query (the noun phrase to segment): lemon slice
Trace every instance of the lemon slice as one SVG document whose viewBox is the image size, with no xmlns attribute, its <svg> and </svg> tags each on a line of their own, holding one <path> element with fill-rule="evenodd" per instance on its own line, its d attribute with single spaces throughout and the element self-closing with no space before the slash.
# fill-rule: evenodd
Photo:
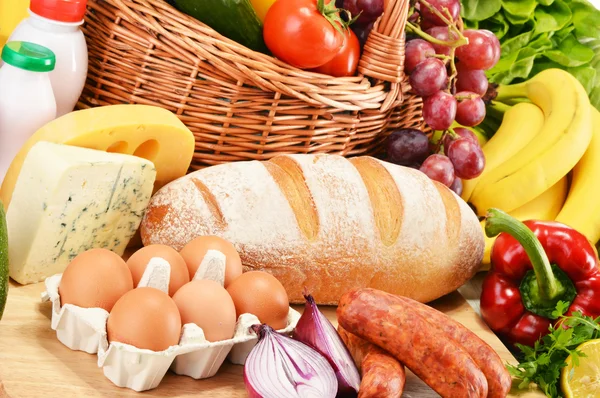
<svg viewBox="0 0 600 398">
<path fill-rule="evenodd" d="M 586 354 L 586 357 L 579 357 L 579 366 L 574 366 L 570 355 L 566 361 L 567 366 L 562 369 L 561 376 L 561 385 L 565 398 L 600 398 L 600 339 L 594 339 L 579 345 L 578 350 Z"/>
</svg>

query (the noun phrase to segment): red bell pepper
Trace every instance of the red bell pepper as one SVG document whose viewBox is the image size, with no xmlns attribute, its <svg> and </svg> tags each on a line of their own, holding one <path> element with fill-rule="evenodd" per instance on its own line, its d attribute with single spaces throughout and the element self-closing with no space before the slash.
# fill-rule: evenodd
<svg viewBox="0 0 600 398">
<path fill-rule="evenodd" d="M 527 221 L 523 223 L 497 209 L 490 209 L 486 217 L 485 232 L 488 237 L 497 236 L 491 251 L 491 269 L 484 279 L 480 304 L 482 317 L 492 330 L 508 343 L 512 345 L 516 343 L 531 346 L 542 336 L 548 333 L 548 328 L 561 314 L 556 313 L 557 304 L 560 300 L 568 305 L 567 314 L 577 311 L 594 318 L 600 316 L 600 273 L 596 249 L 581 233 L 561 223 L 550 221 Z"/>
</svg>

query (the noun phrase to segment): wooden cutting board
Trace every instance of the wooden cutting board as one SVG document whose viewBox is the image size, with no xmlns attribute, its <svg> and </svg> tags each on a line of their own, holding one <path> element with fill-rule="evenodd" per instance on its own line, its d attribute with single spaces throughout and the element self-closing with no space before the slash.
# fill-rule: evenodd
<svg viewBox="0 0 600 398">
<path fill-rule="evenodd" d="M 60 343 L 50 325 L 51 303 L 41 303 L 40 295 L 44 289 L 44 283 L 26 286 L 18 286 L 11 282 L 7 306 L 0 324 L 0 376 L 7 394 L 12 398 L 58 397 L 62 398 L 101 397 L 246 397 L 242 374 L 242 367 L 225 363 L 215 377 L 199 381 L 168 373 L 158 388 L 141 394 L 114 386 L 96 365 L 96 356 L 81 352 L 72 351 Z M 472 330 L 494 348 L 504 360 L 513 363 L 515 359 L 506 348 L 488 328 L 459 293 L 453 293 L 431 304 Z M 403 397 L 412 398 L 439 397 L 430 388 L 409 372 Z M 544 397 L 542 393 L 536 390 L 516 392 L 511 397 Z M 335 308 L 323 306 L 322 311 L 335 322 Z M 6 396 L 0 390 L 0 397 Z"/>
</svg>

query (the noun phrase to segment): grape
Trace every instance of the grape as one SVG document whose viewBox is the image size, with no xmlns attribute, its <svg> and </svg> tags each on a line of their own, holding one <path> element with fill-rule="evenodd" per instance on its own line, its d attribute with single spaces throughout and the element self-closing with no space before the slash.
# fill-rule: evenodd
<svg viewBox="0 0 600 398">
<path fill-rule="evenodd" d="M 448 27 L 435 27 L 425 31 L 426 33 L 435 38 L 442 41 L 455 41 L 458 37 L 455 32 L 449 32 Z M 431 43 L 435 50 L 437 54 L 449 56 L 451 51 L 451 47 Z"/>
<path fill-rule="evenodd" d="M 422 113 L 425 121 L 433 130 L 444 130 L 449 129 L 455 119 L 457 108 L 457 103 L 455 98 L 450 94 L 439 90 L 438 92 L 424 100 Z"/>
<path fill-rule="evenodd" d="M 480 146 L 467 139 L 457 139 L 451 143 L 448 149 L 447 154 L 454 167 L 454 172 L 457 177 L 464 179 L 470 179 L 478 177 L 482 173 L 485 166 L 485 157 Z"/>
<path fill-rule="evenodd" d="M 472 127 L 481 123 L 484 119 L 486 115 L 486 110 L 484 102 L 479 95 L 471 92 L 459 92 L 456 96 L 457 98 L 469 96 L 473 98 L 465 99 L 459 99 L 456 114 L 456 121 L 463 126 Z"/>
<path fill-rule="evenodd" d="M 459 0 L 428 0 L 428 3 L 434 8 L 439 11 L 443 14 L 445 18 L 449 18 L 447 14 L 444 10 L 444 8 L 447 8 L 451 15 L 453 21 L 457 21 L 460 11 L 460 4 Z M 421 14 L 424 20 L 429 22 L 437 26 L 446 26 L 445 22 L 442 20 L 424 4 L 421 3 L 420 6 Z"/>
<path fill-rule="evenodd" d="M 343 8 L 350 12 L 353 18 L 357 15 L 362 11 L 362 13 L 359 17 L 356 23 L 362 25 L 366 25 L 370 22 L 374 22 L 384 11 L 384 0 L 344 0 L 344 6 Z"/>
<path fill-rule="evenodd" d="M 387 153 L 390 162 L 401 165 L 408 166 L 413 166 L 423 161 L 429 154 L 429 141 L 427 135 L 416 129 L 403 129 L 392 132 L 387 141 Z"/>
<path fill-rule="evenodd" d="M 450 187 L 450 189 L 456 193 L 459 197 L 462 193 L 463 189 L 463 184 L 461 179 L 457 177 L 456 177 L 454 181 Z"/>
<path fill-rule="evenodd" d="M 409 79 L 410 84 L 414 92 L 418 95 L 424 97 L 430 96 L 440 90 L 446 82 L 447 76 L 446 66 L 442 61 L 436 58 L 427 58 L 419 63 L 412 72 Z"/>
<path fill-rule="evenodd" d="M 352 25 L 352 29 L 356 35 L 362 47 L 365 44 L 371 31 L 372 31 L 374 25 L 374 21 L 365 25 L 361 25 L 355 24 Z"/>
<path fill-rule="evenodd" d="M 486 94 L 488 87 L 488 80 L 483 70 L 474 70 L 466 68 L 461 62 L 456 65 L 457 70 L 456 91 L 468 91 L 476 93 L 482 96 Z"/>
<path fill-rule="evenodd" d="M 435 55 L 435 51 L 432 45 L 428 42 L 422 39 L 416 39 L 410 41 L 406 44 L 405 55 L 404 68 L 406 73 L 411 73 L 420 62 L 429 57 Z"/>
<path fill-rule="evenodd" d="M 431 154 L 424 162 L 419 169 L 431 179 L 439 182 L 449 187 L 451 186 L 455 179 L 453 164 L 448 157 L 438 154 Z"/>
<path fill-rule="evenodd" d="M 453 129 L 458 136 L 459 137 L 454 137 L 449 133 L 444 135 L 442 143 L 447 154 L 448 149 L 450 145 L 454 140 L 462 138 L 469 140 L 478 145 L 479 145 L 479 141 L 474 133 L 470 129 L 459 127 Z"/>
<path fill-rule="evenodd" d="M 494 57 L 493 66 L 496 65 L 500 58 L 501 54 L 501 46 L 499 40 L 495 34 L 488 30 L 482 30 L 484 29 L 478 31 L 484 34 L 489 38 L 494 51 Z"/>
<path fill-rule="evenodd" d="M 463 63 L 465 67 L 472 69 L 478 69 L 487 70 L 494 66 L 496 57 L 497 55 L 494 43 L 491 38 L 487 34 L 477 30 L 464 30 L 463 35 L 469 39 L 469 44 L 461 46 L 456 49 L 456 57 Z"/>
</svg>

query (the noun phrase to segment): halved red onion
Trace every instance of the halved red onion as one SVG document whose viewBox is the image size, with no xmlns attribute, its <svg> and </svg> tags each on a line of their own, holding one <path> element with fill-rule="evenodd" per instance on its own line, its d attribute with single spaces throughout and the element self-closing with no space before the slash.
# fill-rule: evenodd
<svg viewBox="0 0 600 398">
<path fill-rule="evenodd" d="M 356 397 L 358 393 L 361 379 L 352 356 L 333 325 L 319 310 L 312 296 L 305 293 L 304 296 L 306 300 L 304 312 L 298 322 L 293 334 L 293 338 L 311 347 L 324 356 L 329 362 L 335 372 L 338 382 L 337 398 L 347 398 Z"/>
<path fill-rule="evenodd" d="M 338 389 L 338 383 L 334 372 L 328 361 L 320 354 L 305 344 L 294 340 L 275 331 L 267 325 L 256 325 L 252 327 L 258 335 L 259 341 L 247 357 L 244 367 L 244 381 L 250 398 L 334 398 Z"/>
</svg>

